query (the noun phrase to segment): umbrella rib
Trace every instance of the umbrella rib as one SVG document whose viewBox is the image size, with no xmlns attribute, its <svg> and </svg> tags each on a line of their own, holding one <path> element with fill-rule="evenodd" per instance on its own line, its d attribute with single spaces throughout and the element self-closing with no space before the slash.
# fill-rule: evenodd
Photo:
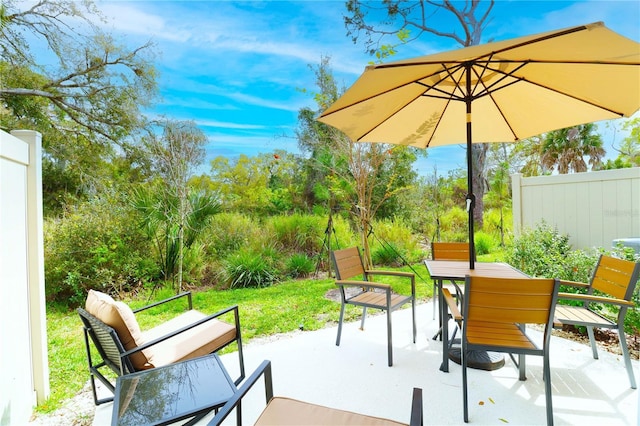
<svg viewBox="0 0 640 426">
<path fill-rule="evenodd" d="M 440 75 L 441 71 L 432 74 L 428 76 L 423 77 L 419 80 L 413 82 L 428 89 L 424 92 L 423 91 L 422 96 L 440 99 L 444 99 L 448 100 L 453 99 L 460 101 L 464 100 L 464 98 L 452 91 L 448 91 L 441 89 L 437 86 L 448 78 L 449 78 L 455 82 L 455 87 L 459 89 L 459 84 L 462 76 L 456 81 L 453 74 L 455 72 L 462 68 L 463 64 L 457 64 L 453 67 L 447 67 L 445 63 L 441 63 L 442 68 L 446 73 L 448 77 L 440 77 L 440 79 L 432 85 L 427 84 L 421 81 L 434 75 Z M 443 94 L 445 96 L 442 96 L 427 94 L 428 90 L 432 90 Z"/>
</svg>

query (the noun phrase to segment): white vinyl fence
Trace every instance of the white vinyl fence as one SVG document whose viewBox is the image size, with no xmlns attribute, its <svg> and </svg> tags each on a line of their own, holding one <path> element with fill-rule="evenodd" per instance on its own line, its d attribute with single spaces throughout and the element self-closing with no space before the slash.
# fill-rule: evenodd
<svg viewBox="0 0 640 426">
<path fill-rule="evenodd" d="M 640 167 L 633 168 L 570 174 L 524 178 L 519 174 L 512 175 L 514 232 L 517 236 L 524 228 L 533 229 L 543 221 L 570 237 L 570 243 L 574 249 L 588 249 L 594 247 L 611 248 L 613 239 L 640 237 Z"/>
<path fill-rule="evenodd" d="M 49 374 L 47 358 L 46 312 L 45 303 L 41 164 L 41 136 L 38 132 L 17 130 L 9 134 L 0 130 L 0 425 L 23 425 L 27 423 L 36 404 L 45 401 L 49 395 Z"/>
</svg>

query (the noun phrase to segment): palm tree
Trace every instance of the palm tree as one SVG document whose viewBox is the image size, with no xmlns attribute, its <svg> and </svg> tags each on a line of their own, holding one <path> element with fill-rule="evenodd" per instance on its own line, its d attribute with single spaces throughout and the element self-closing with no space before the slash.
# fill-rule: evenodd
<svg viewBox="0 0 640 426">
<path fill-rule="evenodd" d="M 555 166 L 560 174 L 566 174 L 571 171 L 576 172 L 586 172 L 588 167 L 584 157 L 589 156 L 588 162 L 592 170 L 601 164 L 602 159 L 606 152 L 603 147 L 603 142 L 601 136 L 595 133 L 596 127 L 593 123 L 589 123 L 576 126 L 557 130 L 547 133 L 542 144 L 541 151 L 542 151 L 541 162 L 544 167 L 552 170 Z"/>
</svg>

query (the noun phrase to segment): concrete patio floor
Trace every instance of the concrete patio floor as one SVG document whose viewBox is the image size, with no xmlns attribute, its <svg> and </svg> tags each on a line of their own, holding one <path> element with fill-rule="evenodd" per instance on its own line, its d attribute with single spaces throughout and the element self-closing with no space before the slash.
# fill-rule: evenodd
<svg viewBox="0 0 640 426">
<path fill-rule="evenodd" d="M 442 342 L 431 340 L 438 327 L 437 320 L 432 320 L 432 303 L 419 304 L 417 310 L 418 336 L 415 345 L 411 341 L 410 309 L 404 309 L 393 313 L 394 366 L 387 367 L 385 317 L 381 315 L 369 316 L 364 331 L 359 330 L 359 322 L 344 324 L 341 346 L 335 346 L 337 327 L 290 333 L 263 340 L 257 339 L 244 346 L 247 376 L 265 359 L 272 360 L 274 394 L 352 411 L 408 422 L 412 387 L 422 387 L 425 423 L 429 425 L 463 424 L 461 367 L 450 361 L 450 373 L 440 372 Z M 554 424 L 638 425 L 639 391 L 630 388 L 622 357 L 600 349 L 600 360 L 593 360 L 589 346 L 553 336 L 551 346 L 551 363 Z M 510 424 L 514 425 L 545 424 L 545 403 L 541 357 L 527 356 L 527 381 L 519 381 L 516 368 L 507 355 L 505 367 L 493 372 L 469 369 L 469 424 L 482 425 Z M 252 424 L 264 407 L 264 388 L 261 380 L 243 401 L 244 424 Z M 94 426 L 110 425 L 111 403 L 96 408 Z M 232 377 L 237 375 L 237 357 L 235 353 L 221 356 Z M 638 361 L 633 361 L 636 379 L 640 381 Z M 224 424 L 236 424 L 231 416 Z M 535 335 L 541 336 L 540 332 L 530 331 Z"/>
</svg>

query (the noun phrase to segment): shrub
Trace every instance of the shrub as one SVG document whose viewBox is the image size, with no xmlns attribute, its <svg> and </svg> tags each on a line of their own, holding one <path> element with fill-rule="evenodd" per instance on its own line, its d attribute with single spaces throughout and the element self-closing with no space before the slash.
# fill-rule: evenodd
<svg viewBox="0 0 640 426">
<path fill-rule="evenodd" d="M 296 214 L 288 216 L 278 216 L 271 218 L 270 223 L 274 233 L 274 238 L 281 246 L 285 252 L 298 253 L 302 252 L 308 255 L 314 255 L 320 251 L 324 233 L 326 226 L 325 218 L 318 216 L 314 216 Z"/>
<path fill-rule="evenodd" d="M 259 287 L 268 287 L 278 280 L 278 276 L 277 271 L 273 264 L 272 259 L 260 252 L 251 251 L 243 249 L 231 255 L 223 261 L 221 276 L 222 280 L 232 288 Z"/>
<path fill-rule="evenodd" d="M 380 260 L 382 264 L 404 263 L 403 259 L 410 263 L 418 261 L 425 257 L 419 254 L 417 258 L 407 259 L 408 254 L 420 253 L 419 249 L 418 240 L 413 233 L 408 223 L 402 219 L 396 218 L 392 220 L 387 219 L 373 222 L 372 259 L 375 264 L 376 262 L 374 252 L 379 251 Z M 381 260 L 388 256 L 384 253 L 388 251 L 389 263 Z M 377 247 L 386 245 L 390 245 L 391 247 L 380 249 Z"/>
<path fill-rule="evenodd" d="M 315 267 L 313 260 L 306 255 L 302 253 L 296 253 L 291 256 L 288 260 L 286 264 L 286 269 L 287 273 L 290 277 L 295 278 L 307 277 L 310 273 L 314 271 Z"/>
<path fill-rule="evenodd" d="M 204 232 L 203 241 L 205 245 L 204 248 L 206 255 L 224 258 L 229 254 L 249 245 L 249 242 L 259 239 L 261 233 L 259 224 L 246 215 L 235 213 L 221 213 L 214 216 Z"/>
<path fill-rule="evenodd" d="M 440 217 L 440 237 L 442 241 L 466 241 L 468 238 L 468 215 L 466 211 L 459 207 L 453 207 Z"/>
<path fill-rule="evenodd" d="M 88 289 L 98 289 L 109 293 L 130 291 L 140 284 L 156 278 L 160 271 L 148 254 L 151 248 L 144 235 L 140 232 L 133 212 L 126 203 L 98 199 L 76 206 L 61 218 L 47 219 L 44 226 L 45 270 L 46 291 L 48 300 L 60 302 L 75 306 L 84 303 Z"/>
<path fill-rule="evenodd" d="M 511 246 L 507 248 L 505 253 L 507 262 L 529 275 L 535 277 L 562 278 L 565 274 L 567 269 L 566 262 L 567 257 L 571 250 L 568 236 L 560 234 L 557 230 L 543 222 L 532 230 L 524 230 L 520 236 L 515 238 Z"/>
<path fill-rule="evenodd" d="M 406 258 L 406 251 L 393 243 L 386 243 L 388 244 L 378 246 L 373 249 L 371 254 L 373 265 L 399 266 L 404 265 L 404 260 L 402 260 Z"/>
<path fill-rule="evenodd" d="M 474 234 L 474 238 L 476 255 L 484 255 L 490 253 L 492 249 L 496 244 L 492 237 L 484 232 L 480 231 Z"/>
</svg>

